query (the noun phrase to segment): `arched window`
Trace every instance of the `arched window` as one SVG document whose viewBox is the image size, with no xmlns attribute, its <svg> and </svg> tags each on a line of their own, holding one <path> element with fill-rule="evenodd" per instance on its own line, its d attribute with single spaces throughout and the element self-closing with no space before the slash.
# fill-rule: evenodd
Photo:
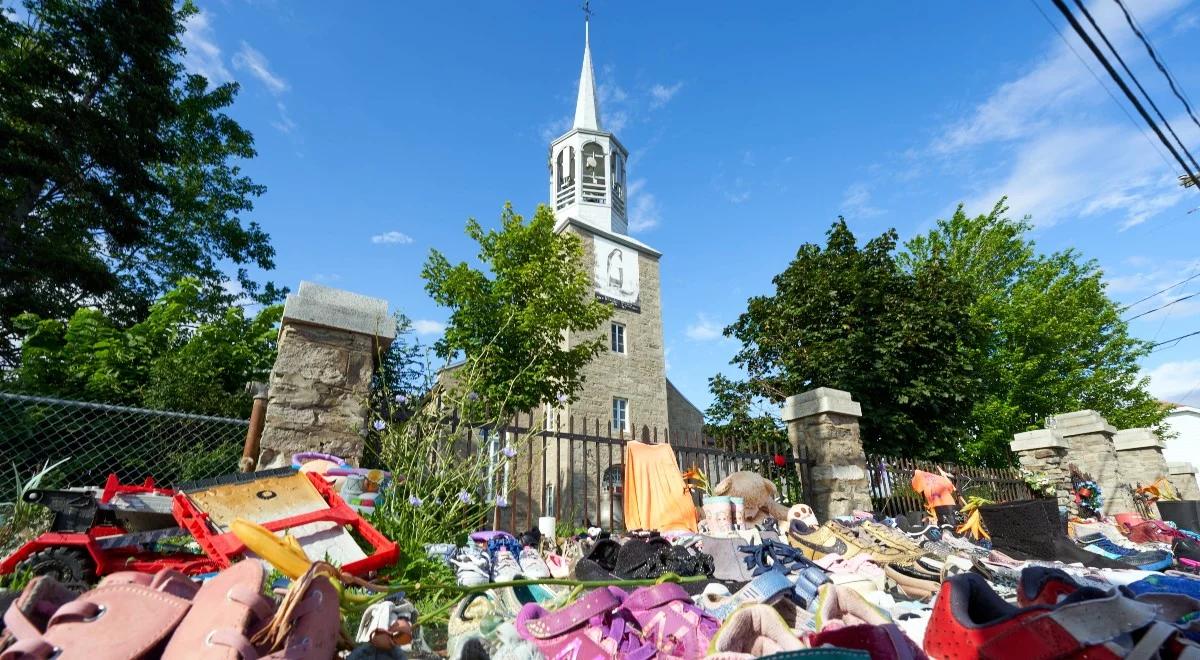
<svg viewBox="0 0 1200 660">
<path fill-rule="evenodd" d="M 574 184 L 575 172 L 575 153 L 573 147 L 565 147 L 558 153 L 556 164 L 557 190 L 562 190 Z"/>
<path fill-rule="evenodd" d="M 591 203 L 602 204 L 606 203 L 607 193 L 607 171 L 603 147 L 599 143 L 589 142 L 582 147 L 582 185 L 583 201 Z"/>
</svg>

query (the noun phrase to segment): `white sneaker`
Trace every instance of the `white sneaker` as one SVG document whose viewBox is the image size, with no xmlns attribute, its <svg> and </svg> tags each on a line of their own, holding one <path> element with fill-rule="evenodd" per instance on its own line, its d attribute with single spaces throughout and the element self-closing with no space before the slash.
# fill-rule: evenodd
<svg viewBox="0 0 1200 660">
<path fill-rule="evenodd" d="M 490 582 L 490 565 L 486 555 L 473 548 L 464 548 L 451 562 L 456 568 L 456 580 L 460 586 L 479 586 Z"/>
<path fill-rule="evenodd" d="M 522 578 L 522 569 L 516 557 L 509 551 L 505 549 L 501 549 L 495 553 L 492 569 L 493 582 L 507 582 Z"/>
<path fill-rule="evenodd" d="M 544 579 L 550 577 L 550 569 L 537 550 L 532 547 L 525 547 L 520 554 L 519 561 L 521 570 L 525 576 L 530 579 Z"/>
</svg>

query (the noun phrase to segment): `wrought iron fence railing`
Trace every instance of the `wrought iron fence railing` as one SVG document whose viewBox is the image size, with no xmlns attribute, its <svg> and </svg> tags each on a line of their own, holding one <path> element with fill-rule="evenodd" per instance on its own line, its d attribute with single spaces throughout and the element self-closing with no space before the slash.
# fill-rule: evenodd
<svg viewBox="0 0 1200 660">
<path fill-rule="evenodd" d="M 887 515 L 895 515 L 925 509 L 925 501 L 922 495 L 913 490 L 911 483 L 915 470 L 937 473 L 939 468 L 951 476 L 958 492 L 964 497 L 977 496 L 996 502 L 1014 501 L 1032 498 L 1034 494 L 1015 468 L 993 468 L 941 463 L 898 457 L 868 455 L 867 460 L 872 502 L 875 511 Z"/>
</svg>

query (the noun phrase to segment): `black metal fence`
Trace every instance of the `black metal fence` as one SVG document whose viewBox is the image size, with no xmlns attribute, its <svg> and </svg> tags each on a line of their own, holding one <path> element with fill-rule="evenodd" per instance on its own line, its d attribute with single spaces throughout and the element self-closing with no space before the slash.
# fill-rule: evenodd
<svg viewBox="0 0 1200 660">
<path fill-rule="evenodd" d="M 624 530 L 624 466 L 627 444 L 636 440 L 649 444 L 670 443 L 681 471 L 695 469 L 704 474 L 712 488 L 734 471 L 751 471 L 763 475 L 775 483 L 781 500 L 788 504 L 804 501 L 804 489 L 809 463 L 806 456 L 796 457 L 781 447 L 735 445 L 729 442 L 697 434 L 675 433 L 644 427 L 636 434 L 613 433 L 611 424 L 597 420 L 566 419 L 548 429 L 536 417 L 519 418 L 514 425 L 487 435 L 484 441 L 505 445 L 512 438 L 527 437 L 529 451 L 521 451 L 510 471 L 495 487 L 505 495 L 506 506 L 495 513 L 498 525 L 510 531 L 528 530 L 536 525 L 540 516 L 554 516 L 560 525 L 575 529 L 596 526 L 610 530 Z M 697 492 L 692 495 L 698 501 L 701 495 Z"/>
<path fill-rule="evenodd" d="M 949 475 L 960 495 L 964 497 L 977 496 L 996 502 L 1003 502 L 1030 499 L 1034 494 L 1015 468 L 992 468 L 958 465 L 951 463 L 938 463 L 899 457 L 868 455 L 867 461 L 873 507 L 876 512 L 888 515 L 895 515 L 925 509 L 925 501 L 922 495 L 914 490 L 911 484 L 915 469 L 938 474 L 939 468 Z"/>
<path fill-rule="evenodd" d="M 109 473 L 116 473 L 123 482 L 136 482 L 152 475 L 162 485 L 222 475 L 237 471 L 249 421 L 199 415 L 5 393 L 0 393 L 0 468 L 6 477 L 0 478 L 0 502 L 14 501 L 22 482 L 40 471 L 46 465 L 65 461 L 43 479 L 41 487 L 102 486 Z"/>
</svg>

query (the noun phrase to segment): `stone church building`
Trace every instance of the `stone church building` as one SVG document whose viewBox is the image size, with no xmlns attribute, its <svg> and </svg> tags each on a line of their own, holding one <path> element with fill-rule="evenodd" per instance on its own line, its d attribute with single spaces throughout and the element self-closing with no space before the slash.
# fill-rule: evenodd
<svg viewBox="0 0 1200 660">
<path fill-rule="evenodd" d="M 572 416 L 578 424 L 586 417 L 588 434 L 595 431 L 595 420 L 600 420 L 600 432 L 650 440 L 657 428 L 659 441 L 664 441 L 664 432 L 695 434 L 703 427 L 703 414 L 666 378 L 660 283 L 661 252 L 628 234 L 627 148 L 601 122 L 587 28 L 585 22 L 585 45 L 574 120 L 570 129 L 551 143 L 549 150 L 550 198 L 557 220 L 556 231 L 576 234 L 583 243 L 585 267 L 593 273 L 595 297 L 613 307 L 612 319 L 597 331 L 604 337 L 606 350 L 584 368 L 585 384 L 571 405 L 546 410 L 547 425 L 560 424 Z M 565 338 L 569 345 L 579 344 L 596 336 L 576 333 Z"/>
</svg>

